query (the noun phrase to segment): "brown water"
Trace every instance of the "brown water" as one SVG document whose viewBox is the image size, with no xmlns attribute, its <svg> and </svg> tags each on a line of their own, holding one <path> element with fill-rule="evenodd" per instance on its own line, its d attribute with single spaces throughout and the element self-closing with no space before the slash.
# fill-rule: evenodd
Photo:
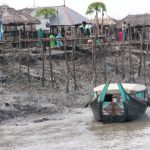
<svg viewBox="0 0 150 150">
<path fill-rule="evenodd" d="M 94 121 L 92 111 L 88 108 L 86 109 L 76 109 L 59 117 L 51 119 L 51 120 L 39 123 L 30 123 L 26 125 L 4 125 L 0 126 L 0 150 L 101 150 L 144 150 L 142 149 L 149 150 L 150 148 L 150 110 L 147 110 L 146 115 L 139 119 L 135 121 L 126 123 L 108 124 L 103 124 L 99 122 Z"/>
</svg>

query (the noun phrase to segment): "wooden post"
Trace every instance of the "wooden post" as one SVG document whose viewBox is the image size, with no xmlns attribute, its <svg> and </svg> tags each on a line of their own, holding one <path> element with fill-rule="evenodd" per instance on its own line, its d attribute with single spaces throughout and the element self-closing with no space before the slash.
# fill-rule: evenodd
<svg viewBox="0 0 150 150">
<path fill-rule="evenodd" d="M 115 69 L 116 75 L 119 73 L 118 68 L 118 60 L 117 56 L 118 57 L 116 52 L 115 59 Z"/>
<path fill-rule="evenodd" d="M 129 70 L 130 78 L 131 80 L 131 77 L 134 82 L 134 75 L 133 66 L 132 59 L 131 46 L 131 28 L 129 24 L 129 30 L 128 28 L 129 33 L 128 31 L 129 35 L 129 67 L 130 65 Z"/>
<path fill-rule="evenodd" d="M 115 66 L 115 70 L 116 76 L 119 72 L 118 67 L 118 61 L 117 56 L 118 58 L 117 54 L 118 53 L 114 54 Z M 113 44 L 112 46 L 112 50 L 116 51 L 115 50 L 115 45 Z"/>
<path fill-rule="evenodd" d="M 92 46 L 92 62 L 93 76 L 93 85 L 96 86 L 96 46 L 94 43 Z M 95 41 L 93 42 L 95 43 Z"/>
<path fill-rule="evenodd" d="M 19 28 L 19 45 L 18 43 L 19 49 L 19 77 L 21 81 L 21 30 Z"/>
<path fill-rule="evenodd" d="M 42 52 L 42 87 L 44 87 L 45 83 L 45 50 L 44 52 L 43 48 L 41 48 Z"/>
<path fill-rule="evenodd" d="M 96 17 L 95 15 L 96 21 L 96 27 L 97 29 L 95 34 L 98 35 L 100 34 L 99 26 L 98 13 L 96 11 Z"/>
<path fill-rule="evenodd" d="M 93 78 L 93 84 L 94 82 L 94 45 L 92 43 L 92 66 Z"/>
<path fill-rule="evenodd" d="M 140 39 L 140 59 L 139 66 L 138 75 L 140 78 L 141 74 L 142 67 L 143 55 L 143 39 L 142 34 L 139 33 Z"/>
<path fill-rule="evenodd" d="M 123 48 L 121 44 L 121 59 L 122 73 L 122 79 L 126 78 L 125 77 L 125 72 L 124 68 L 125 64 L 124 60 L 125 56 L 125 53 Z"/>
<path fill-rule="evenodd" d="M 143 58 L 143 64 L 144 62 L 143 66 L 143 70 L 144 78 L 145 85 L 147 85 L 146 74 L 146 63 L 145 65 L 146 61 L 145 54 Z"/>
<path fill-rule="evenodd" d="M 16 40 L 16 25 L 14 25 L 14 30 L 13 39 L 15 43 Z M 15 44 L 12 46 L 15 47 Z"/>
<path fill-rule="evenodd" d="M 65 54 L 65 58 L 67 70 L 67 79 L 66 92 L 69 92 L 69 80 L 70 74 L 70 70 L 68 62 L 67 52 L 66 47 L 66 38 L 64 41 L 64 46 Z"/>
<path fill-rule="evenodd" d="M 28 42 L 27 40 L 28 52 L 28 61 L 27 59 L 28 63 L 27 62 L 28 66 L 28 80 L 30 83 L 30 69 L 29 64 L 30 58 L 29 60 L 30 54 L 29 56 L 30 51 L 29 46 L 30 48 L 30 44 L 29 41 L 30 43 L 29 38 L 29 32 L 27 32 L 27 36 Z"/>
<path fill-rule="evenodd" d="M 102 16 L 101 29 L 101 35 L 103 35 L 103 27 L 104 17 L 103 19 L 104 15 L 104 11 L 102 9 Z"/>
<path fill-rule="evenodd" d="M 50 75 L 51 79 L 52 87 L 54 87 L 54 76 L 53 69 L 52 60 L 51 47 L 49 45 L 49 59 L 50 71 Z"/>
<path fill-rule="evenodd" d="M 75 60 L 75 51 L 76 43 L 76 39 L 74 39 L 73 44 L 72 57 L 73 73 L 74 85 L 74 90 L 77 90 L 76 75 L 76 71 Z"/>
<path fill-rule="evenodd" d="M 105 49 L 104 56 L 104 79 L 106 83 L 107 79 L 107 67 L 106 69 L 107 65 L 106 67 L 106 61 L 107 49 Z M 95 59 L 95 63 L 96 65 L 96 61 Z M 96 55 L 96 54 L 95 53 L 95 55 Z"/>
<path fill-rule="evenodd" d="M 5 65 L 5 55 L 4 44 L 2 42 L 2 46 L 1 49 L 2 47 L 3 57 L 3 62 Z"/>
</svg>

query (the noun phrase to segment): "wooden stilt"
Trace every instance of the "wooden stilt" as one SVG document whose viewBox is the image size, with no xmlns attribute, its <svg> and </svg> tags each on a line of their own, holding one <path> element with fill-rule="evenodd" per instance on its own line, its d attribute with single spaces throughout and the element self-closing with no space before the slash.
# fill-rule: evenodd
<svg viewBox="0 0 150 150">
<path fill-rule="evenodd" d="M 96 86 L 96 48 L 95 44 L 93 44 L 92 49 L 92 61 L 93 75 L 93 85 Z"/>
<path fill-rule="evenodd" d="M 124 60 L 125 56 L 125 52 L 123 47 L 122 46 L 121 44 L 121 59 L 122 73 L 122 81 L 125 77 L 125 72 L 124 68 L 125 64 L 125 58 Z"/>
<path fill-rule="evenodd" d="M 106 47 L 104 54 L 104 80 L 106 83 L 107 79 L 107 67 L 106 63 L 108 63 L 106 61 L 107 49 Z M 96 65 L 96 60 L 95 63 Z M 96 55 L 96 54 L 95 53 L 95 55 Z"/>
<path fill-rule="evenodd" d="M 46 86 L 45 85 L 45 50 L 44 52 L 43 48 L 41 48 L 42 52 L 42 87 Z"/>
<path fill-rule="evenodd" d="M 138 75 L 140 78 L 141 74 L 142 67 L 143 55 L 143 39 L 142 34 L 138 34 L 140 35 L 140 59 L 139 66 Z"/>
<path fill-rule="evenodd" d="M 75 59 L 75 50 L 76 44 L 76 40 L 74 40 L 73 43 L 72 58 L 73 72 L 74 88 L 74 90 L 77 90 L 78 89 L 77 85 L 76 76 L 76 72 Z"/>
<path fill-rule="evenodd" d="M 19 78 L 21 81 L 21 31 L 19 29 Z"/>
<path fill-rule="evenodd" d="M 64 45 L 65 55 L 65 59 L 67 70 L 67 79 L 66 92 L 69 92 L 69 82 L 70 74 L 70 70 L 68 62 L 67 52 L 66 47 L 66 38 L 64 41 Z"/>
<path fill-rule="evenodd" d="M 49 45 L 49 61 L 50 69 L 50 73 L 51 79 L 52 87 L 54 87 L 54 76 L 53 69 L 52 58 L 51 51 L 51 47 Z"/>
<path fill-rule="evenodd" d="M 30 47 L 29 36 L 29 32 L 27 32 L 27 36 L 28 42 L 27 41 L 28 54 L 28 61 L 27 59 L 28 63 L 27 62 L 28 65 L 28 82 L 30 82 L 30 67 L 29 63 L 30 57 Z"/>
</svg>

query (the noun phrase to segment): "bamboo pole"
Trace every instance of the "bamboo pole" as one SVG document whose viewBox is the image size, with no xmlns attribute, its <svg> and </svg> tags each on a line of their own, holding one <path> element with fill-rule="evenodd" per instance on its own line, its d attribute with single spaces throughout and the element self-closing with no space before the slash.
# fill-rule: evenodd
<svg viewBox="0 0 150 150">
<path fill-rule="evenodd" d="M 74 40 L 73 43 L 72 58 L 73 72 L 74 88 L 74 90 L 77 90 L 78 89 L 77 85 L 76 76 L 76 72 L 75 59 L 75 50 L 76 44 L 76 40 Z"/>
<path fill-rule="evenodd" d="M 107 67 L 106 63 L 106 59 L 107 49 L 105 49 L 104 56 L 104 80 L 106 83 L 107 79 L 107 68 L 105 67 Z M 96 65 L 96 61 L 95 59 L 95 63 Z M 96 55 L 96 54 L 95 53 L 95 55 Z"/>
<path fill-rule="evenodd" d="M 122 81 L 125 77 L 125 69 L 124 71 L 125 61 L 124 62 L 125 55 L 124 49 L 121 44 L 121 59 L 122 73 Z"/>
<path fill-rule="evenodd" d="M 94 43 L 92 46 L 92 65 L 93 75 L 93 79 L 92 83 L 95 87 L 96 85 L 96 47 Z"/>
<path fill-rule="evenodd" d="M 145 85 L 147 85 L 146 74 L 146 59 L 144 54 L 143 61 L 144 65 L 143 63 L 143 69 L 144 79 Z"/>
<path fill-rule="evenodd" d="M 29 56 L 30 50 L 29 46 L 30 48 L 30 44 L 31 43 L 27 42 L 28 52 L 28 61 L 27 59 L 28 63 L 27 62 L 28 66 L 28 82 L 30 82 L 30 69 L 29 60 L 30 54 Z M 29 32 L 27 32 L 27 37 L 29 41 Z"/>
<path fill-rule="evenodd" d="M 130 65 L 129 69 L 130 79 L 132 79 L 134 82 L 134 75 L 133 66 L 132 59 L 131 46 L 131 28 L 129 24 L 128 34 L 129 32 L 129 67 Z"/>
<path fill-rule="evenodd" d="M 44 52 L 43 48 L 41 48 L 42 52 L 42 86 L 43 88 L 45 84 L 45 80 L 44 82 L 45 78 L 45 50 Z"/>
<path fill-rule="evenodd" d="M 103 35 L 103 28 L 104 24 L 103 26 L 104 18 L 104 11 L 102 9 L 102 16 L 101 29 L 101 35 Z"/>
<path fill-rule="evenodd" d="M 4 44 L 2 44 L 2 48 L 3 56 L 3 62 L 5 65 L 5 55 Z"/>
<path fill-rule="evenodd" d="M 67 52 L 66 47 L 66 38 L 64 41 L 64 45 L 65 55 L 65 59 L 67 70 L 67 79 L 66 92 L 69 92 L 69 80 L 70 74 L 70 70 L 68 62 Z"/>
<path fill-rule="evenodd" d="M 143 39 L 142 34 L 139 33 L 140 39 L 140 59 L 139 66 L 138 75 L 140 78 L 141 74 L 142 67 L 143 55 Z"/>
<path fill-rule="evenodd" d="M 116 53 L 115 58 L 115 69 L 116 75 L 117 75 L 119 71 L 118 70 L 118 61 L 117 57 L 118 57 Z"/>
<path fill-rule="evenodd" d="M 21 81 L 21 30 L 19 28 L 19 46 L 18 44 L 19 48 L 19 78 Z"/>
<path fill-rule="evenodd" d="M 49 45 L 49 59 L 50 71 L 50 75 L 51 79 L 52 87 L 54 87 L 54 78 L 53 67 L 52 60 L 51 47 Z"/>
</svg>

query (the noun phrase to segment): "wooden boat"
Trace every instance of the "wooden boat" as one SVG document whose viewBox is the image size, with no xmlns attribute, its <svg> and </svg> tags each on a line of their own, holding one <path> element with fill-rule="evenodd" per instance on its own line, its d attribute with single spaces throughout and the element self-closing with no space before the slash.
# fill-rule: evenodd
<svg viewBox="0 0 150 150">
<path fill-rule="evenodd" d="M 122 83 L 108 83 L 101 85 L 94 88 L 93 93 L 93 100 L 89 103 L 92 109 L 95 119 L 102 122 L 106 123 L 119 122 L 130 121 L 138 118 L 144 114 L 146 110 L 149 105 L 150 104 L 148 99 L 146 97 L 146 86 L 138 84 Z"/>
</svg>

